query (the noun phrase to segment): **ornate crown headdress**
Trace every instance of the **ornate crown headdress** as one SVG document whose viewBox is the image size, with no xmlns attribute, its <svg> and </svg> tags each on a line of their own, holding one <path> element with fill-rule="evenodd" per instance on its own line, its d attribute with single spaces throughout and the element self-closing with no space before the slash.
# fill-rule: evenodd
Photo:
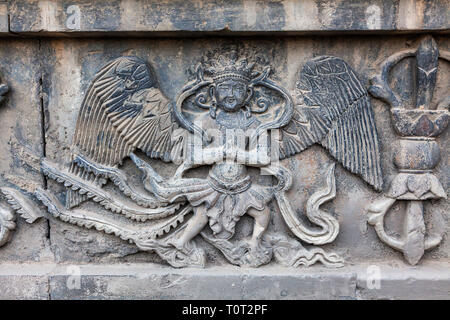
<svg viewBox="0 0 450 320">
<path fill-rule="evenodd" d="M 248 62 L 247 58 L 240 58 L 235 50 L 227 54 L 223 54 L 219 55 L 216 59 L 206 59 L 203 61 L 204 71 L 206 75 L 211 77 L 214 81 L 218 81 L 226 79 L 235 79 L 243 81 L 248 82 L 252 79 L 253 71 L 254 65 L 255 67 L 255 62 Z"/>
</svg>

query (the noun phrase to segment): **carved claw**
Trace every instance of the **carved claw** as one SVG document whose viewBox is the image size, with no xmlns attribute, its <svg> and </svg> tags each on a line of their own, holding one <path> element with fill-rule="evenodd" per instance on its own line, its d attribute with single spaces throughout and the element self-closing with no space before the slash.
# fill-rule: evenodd
<svg viewBox="0 0 450 320">
<path fill-rule="evenodd" d="M 198 248 L 191 242 L 184 246 L 176 241 L 178 232 L 182 229 L 180 229 L 168 238 L 159 240 L 155 239 L 139 240 L 135 241 L 137 246 L 142 250 L 149 251 L 155 251 L 158 255 L 172 266 L 177 268 L 190 267 L 199 267 L 204 268 L 206 263 L 206 256 L 204 250 Z"/>
<path fill-rule="evenodd" d="M 253 267 L 258 267 L 265 264 L 269 263 L 272 259 L 273 255 L 273 249 L 269 244 L 264 241 L 254 241 L 253 239 L 247 240 L 248 250 L 242 258 L 242 265 Z"/>
<path fill-rule="evenodd" d="M 168 260 L 167 255 L 162 256 L 174 267 L 179 267 L 177 268 L 186 267 L 197 267 L 204 268 L 206 264 L 206 256 L 204 250 L 199 248 L 195 248 L 189 252 L 189 254 L 177 250 L 173 250 L 169 253 L 174 257 Z M 158 254 L 161 255 L 157 249 Z M 161 251 L 163 250 L 158 250 Z"/>
<path fill-rule="evenodd" d="M 269 243 L 263 241 L 241 240 L 236 242 L 232 242 L 228 240 L 217 238 L 211 234 L 204 231 L 200 234 L 206 241 L 221 251 L 229 262 L 236 265 L 243 266 L 258 267 L 268 263 L 271 261 L 273 254 L 273 250 Z"/>
</svg>

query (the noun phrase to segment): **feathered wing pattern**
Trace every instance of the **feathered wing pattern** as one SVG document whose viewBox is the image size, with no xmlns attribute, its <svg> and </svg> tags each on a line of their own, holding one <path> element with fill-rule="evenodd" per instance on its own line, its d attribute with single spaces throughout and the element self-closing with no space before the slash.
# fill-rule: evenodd
<svg viewBox="0 0 450 320">
<path fill-rule="evenodd" d="M 89 161 L 106 166 L 115 166 L 136 149 L 144 151 L 151 157 L 169 161 L 172 144 L 171 138 L 172 132 L 176 127 L 176 123 L 173 121 L 168 101 L 156 86 L 156 82 L 149 66 L 143 61 L 136 57 L 122 57 L 112 61 L 97 73 L 87 92 L 80 110 L 73 142 L 76 151 Z M 100 183 L 98 177 L 73 163 L 70 171 L 91 182 Z M 85 197 L 69 190 L 67 198 L 67 206 L 72 207 L 83 201 Z"/>
<path fill-rule="evenodd" d="M 299 153 L 315 143 L 319 143 L 327 149 L 333 157 L 339 161 L 346 169 L 360 176 L 377 190 L 381 190 L 383 182 L 380 161 L 378 138 L 373 113 L 367 93 L 355 73 L 344 60 L 334 57 L 322 56 L 309 61 L 302 69 L 296 88 L 303 101 L 302 105 L 296 106 L 290 123 L 281 130 L 280 153 L 280 159 Z"/>
</svg>

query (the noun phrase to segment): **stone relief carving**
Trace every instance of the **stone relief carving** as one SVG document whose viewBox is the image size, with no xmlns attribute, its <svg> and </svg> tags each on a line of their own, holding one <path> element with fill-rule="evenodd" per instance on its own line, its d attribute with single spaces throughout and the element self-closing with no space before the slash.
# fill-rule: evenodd
<svg viewBox="0 0 450 320">
<path fill-rule="evenodd" d="M 426 250 L 438 246 L 442 240 L 444 230 L 436 230 L 427 232 L 424 220 L 424 212 L 423 201 L 434 199 L 446 199 L 447 195 L 437 177 L 433 174 L 433 170 L 440 161 L 440 152 L 438 144 L 435 140 L 447 127 L 449 118 L 450 95 L 442 98 L 437 105 L 432 105 L 431 102 L 436 84 L 438 65 L 438 59 L 450 60 L 450 52 L 439 51 L 433 37 L 425 37 L 417 48 L 402 51 L 393 55 L 386 60 L 382 66 L 381 73 L 372 79 L 371 94 L 387 103 L 391 108 L 392 122 L 399 137 L 394 157 L 394 162 L 399 172 L 392 182 L 386 195 L 370 205 L 368 209 L 368 222 L 373 225 L 380 239 L 389 246 L 402 252 L 409 263 L 414 265 L 418 263 Z M 415 106 L 405 105 L 399 96 L 389 87 L 388 76 L 391 69 L 402 60 L 411 57 L 416 59 L 416 95 Z M 384 217 L 397 200 L 407 201 L 403 238 L 397 239 L 387 234 L 384 228 Z M 439 214 L 432 211 L 430 215 Z"/>
<path fill-rule="evenodd" d="M 73 139 L 71 164 L 65 167 L 46 158 L 40 160 L 40 170 L 48 177 L 60 183 L 66 188 L 65 197 L 40 187 L 35 188 L 34 195 L 47 209 L 51 216 L 85 228 L 94 228 L 133 243 L 141 250 L 155 252 L 174 267 L 204 266 L 206 261 L 205 251 L 196 245 L 194 238 L 199 235 L 216 248 L 233 264 L 256 267 L 268 263 L 274 258 L 284 266 L 310 265 L 318 261 L 331 266 L 341 266 L 344 260 L 335 253 L 328 253 L 319 248 L 305 249 L 299 241 L 267 231 L 270 218 L 269 203 L 273 203 L 294 235 L 300 240 L 315 246 L 333 242 L 339 233 L 339 221 L 321 208 L 322 204 L 333 199 L 336 194 L 334 164 L 328 169 L 324 188 L 314 193 L 307 202 L 304 215 L 314 227 L 305 224 L 291 205 L 286 194 L 291 186 L 293 174 L 279 162 L 303 151 L 315 144 L 320 144 L 346 169 L 358 175 L 379 192 L 383 184 L 377 133 L 373 112 L 367 92 L 350 66 L 340 58 L 323 56 L 308 61 L 300 72 L 294 90 L 289 92 L 271 79 L 271 68 L 246 52 L 231 50 L 211 52 L 197 65 L 192 79 L 182 88 L 175 101 L 171 101 L 161 92 L 151 66 L 138 57 L 121 57 L 110 62 L 97 73 L 86 93 L 80 109 Z M 2 191 L 14 209 L 30 222 L 40 217 L 28 209 L 35 203 L 15 189 L 3 187 Z M 236 226 L 244 214 L 254 219 L 253 233 L 250 239 L 234 239 Z M 156 171 L 149 158 L 175 163 L 179 167 L 171 177 L 165 177 Z M 135 184 L 121 167 L 128 156 L 141 173 L 141 185 Z M 206 177 L 189 177 L 187 171 L 205 166 L 208 172 Z M 257 168 L 260 176 L 269 178 L 267 183 L 250 174 L 250 168 Z M 87 202 L 96 203 L 106 210 L 95 210 L 83 205 Z"/>
<path fill-rule="evenodd" d="M 14 229 L 15 229 L 16 225 L 14 221 L 15 219 L 14 213 L 9 209 L 2 206 L 0 208 L 0 246 L 2 246 L 10 240 L 11 234 Z"/>
<path fill-rule="evenodd" d="M 2 246 L 9 241 L 12 232 L 16 226 L 14 220 L 15 220 L 14 211 L 10 210 L 10 209 L 0 205 L 0 246 Z M 8 86 L 4 83 L 0 83 L 0 103 L 2 103 L 5 98 L 5 95 L 9 90 Z"/>
</svg>

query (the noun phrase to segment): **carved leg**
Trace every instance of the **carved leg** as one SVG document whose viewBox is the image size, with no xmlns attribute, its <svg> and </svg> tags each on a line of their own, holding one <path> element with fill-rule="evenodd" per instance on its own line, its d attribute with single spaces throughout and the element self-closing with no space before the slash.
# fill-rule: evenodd
<svg viewBox="0 0 450 320">
<path fill-rule="evenodd" d="M 178 249 L 182 251 L 186 250 L 186 246 L 195 236 L 199 234 L 201 230 L 205 227 L 208 222 L 208 218 L 206 214 L 206 207 L 203 205 L 194 208 L 194 215 L 189 221 L 185 229 L 179 238 L 171 241 L 169 243 Z"/>
<path fill-rule="evenodd" d="M 267 206 L 261 211 L 257 210 L 253 208 L 250 208 L 247 213 L 249 215 L 255 219 L 254 227 L 252 237 L 250 241 L 250 246 L 253 251 L 258 248 L 261 238 L 263 234 L 266 230 L 270 220 L 270 210 Z"/>
<path fill-rule="evenodd" d="M 201 234 L 205 240 L 220 250 L 230 262 L 236 265 L 257 267 L 270 262 L 272 258 L 272 249 L 269 243 L 262 241 L 262 237 L 267 228 L 270 218 L 270 211 L 268 207 L 266 207 L 260 211 L 253 209 L 248 210 L 247 214 L 254 218 L 255 222 L 252 237 L 250 241 L 246 240 L 239 240 L 236 242 L 232 242 L 228 240 L 217 238 L 205 231 L 201 233 Z"/>
</svg>

